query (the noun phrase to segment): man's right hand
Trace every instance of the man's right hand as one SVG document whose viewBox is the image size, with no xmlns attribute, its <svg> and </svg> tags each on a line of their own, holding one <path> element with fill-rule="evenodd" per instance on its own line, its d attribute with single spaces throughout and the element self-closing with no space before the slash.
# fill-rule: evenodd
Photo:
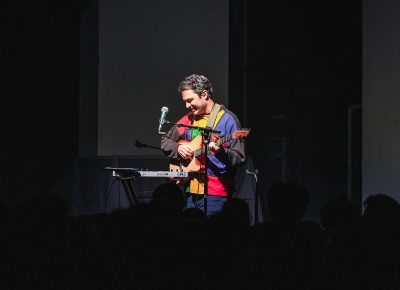
<svg viewBox="0 0 400 290">
<path fill-rule="evenodd" d="M 178 148 L 178 152 L 180 156 L 184 159 L 191 159 L 193 156 L 193 150 L 190 146 L 185 144 L 181 144 Z"/>
</svg>

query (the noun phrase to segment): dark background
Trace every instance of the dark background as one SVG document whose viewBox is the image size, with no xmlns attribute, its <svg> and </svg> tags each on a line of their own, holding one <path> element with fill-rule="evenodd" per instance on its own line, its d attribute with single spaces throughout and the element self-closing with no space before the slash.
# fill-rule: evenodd
<svg viewBox="0 0 400 290">
<path fill-rule="evenodd" d="M 218 102 L 228 106 L 229 30 L 229 0 L 201 0 L 171 0 L 167 1 L 157 0 L 100 0 L 96 20 L 88 16 L 97 12 L 92 4 L 81 14 L 81 67 L 93 67 L 92 63 L 86 61 L 97 54 L 98 69 L 94 75 L 99 81 L 95 84 L 99 92 L 91 94 L 98 100 L 98 134 L 96 150 L 98 156 L 154 155 L 163 153 L 143 148 L 136 148 L 133 144 L 134 138 L 144 143 L 160 146 L 160 136 L 157 131 L 161 107 L 165 106 L 169 108 L 167 118 L 171 121 L 178 121 L 187 111 L 176 89 L 183 77 L 193 73 L 205 74 L 212 81 L 214 92 L 213 97 Z M 82 52 L 93 45 L 92 32 L 87 32 L 88 28 L 98 26 L 98 47 L 84 54 Z M 89 84 L 93 76 L 81 74 L 81 84 Z M 166 131 L 169 126 L 165 125 L 161 130 Z M 91 97 L 80 95 L 81 99 Z M 92 106 L 88 111 L 93 111 Z"/>
<path fill-rule="evenodd" d="M 353 104 L 361 104 L 362 84 L 361 1 L 239 1 L 230 1 L 229 107 L 241 118 L 244 126 L 252 129 L 252 136 L 247 142 L 247 150 L 260 172 L 262 196 L 275 180 L 295 180 L 307 185 L 311 194 L 311 205 L 305 217 L 316 219 L 321 205 L 332 197 L 347 194 L 347 133 L 348 107 Z M 14 205 L 33 193 L 49 192 L 73 161 L 79 157 L 80 119 L 86 117 L 79 114 L 83 106 L 92 107 L 96 116 L 97 103 L 80 104 L 80 23 L 81 16 L 90 5 L 95 5 L 95 1 L 61 1 L 36 2 L 16 1 L 9 6 L 15 13 L 10 22 L 15 29 L 7 43 L 4 56 L 7 73 L 3 102 L 4 118 L 1 200 Z M 358 111 L 354 118 L 353 177 L 351 197 L 356 201 L 361 201 L 361 115 Z"/>
</svg>

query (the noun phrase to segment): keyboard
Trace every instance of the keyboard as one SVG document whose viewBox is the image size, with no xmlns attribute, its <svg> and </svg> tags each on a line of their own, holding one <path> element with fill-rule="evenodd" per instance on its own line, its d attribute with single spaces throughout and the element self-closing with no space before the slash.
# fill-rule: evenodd
<svg viewBox="0 0 400 290">
<path fill-rule="evenodd" d="M 124 168 L 108 167 L 103 168 L 106 170 L 112 170 L 113 174 L 113 176 L 117 176 L 122 177 L 120 176 L 131 177 L 153 177 L 174 178 L 185 178 L 189 177 L 194 176 L 194 172 L 178 171 L 156 171 L 140 170 L 137 168 Z"/>
</svg>

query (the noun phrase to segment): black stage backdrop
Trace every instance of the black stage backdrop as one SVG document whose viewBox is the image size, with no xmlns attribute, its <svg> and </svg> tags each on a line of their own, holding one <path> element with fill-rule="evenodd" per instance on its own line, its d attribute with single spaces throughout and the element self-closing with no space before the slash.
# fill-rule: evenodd
<svg viewBox="0 0 400 290">
<path fill-rule="evenodd" d="M 169 108 L 168 120 L 175 122 L 185 113 L 185 107 L 177 90 L 178 83 L 186 76 L 193 73 L 206 75 L 213 82 L 215 99 L 228 106 L 228 62 L 229 0 L 202 0 L 200 6 L 197 0 L 172 0 L 168 1 L 158 0 L 120 0 L 114 1 L 100 0 L 98 8 L 98 129 L 97 155 L 103 156 L 152 155 L 162 153 L 133 146 L 135 139 L 148 144 L 159 145 L 158 122 L 161 107 L 165 106 Z M 86 76 L 82 76 L 81 82 L 87 82 Z M 85 61 L 85 54 L 80 60 Z"/>
</svg>

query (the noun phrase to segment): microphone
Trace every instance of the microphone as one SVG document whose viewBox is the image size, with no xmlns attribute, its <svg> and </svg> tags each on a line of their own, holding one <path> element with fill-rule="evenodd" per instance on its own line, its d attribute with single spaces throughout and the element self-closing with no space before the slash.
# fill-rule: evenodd
<svg viewBox="0 0 400 290">
<path fill-rule="evenodd" d="M 169 110 L 168 108 L 164 106 L 164 107 L 161 108 L 161 116 L 159 120 L 159 124 L 158 133 L 163 134 L 165 134 L 165 132 L 161 132 L 162 126 L 165 122 L 166 116 Z"/>
</svg>

